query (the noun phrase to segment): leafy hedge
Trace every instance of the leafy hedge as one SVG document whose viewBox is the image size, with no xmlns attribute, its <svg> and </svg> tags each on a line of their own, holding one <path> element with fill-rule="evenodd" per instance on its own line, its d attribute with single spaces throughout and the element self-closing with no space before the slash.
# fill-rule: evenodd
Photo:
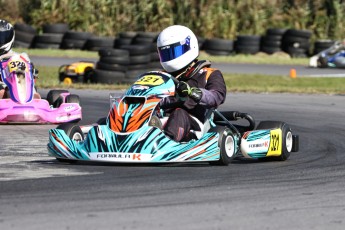
<svg viewBox="0 0 345 230">
<path fill-rule="evenodd" d="M 68 23 L 70 29 L 89 32 L 103 36 L 115 35 L 123 31 L 159 31 L 172 24 L 180 24 L 188 26 L 199 36 L 210 38 L 214 37 L 232 39 L 241 34 L 262 35 L 269 28 L 290 28 L 311 30 L 315 39 L 341 39 L 345 33 L 345 0 L 339 0 L 211 0 L 130 0 L 126 1 L 120 0 L 27 0 L 18 0 L 12 1 L 0 0 L 0 7 L 1 17 L 5 18 L 13 23 L 22 22 L 32 25 L 38 29 L 47 23 Z"/>
</svg>

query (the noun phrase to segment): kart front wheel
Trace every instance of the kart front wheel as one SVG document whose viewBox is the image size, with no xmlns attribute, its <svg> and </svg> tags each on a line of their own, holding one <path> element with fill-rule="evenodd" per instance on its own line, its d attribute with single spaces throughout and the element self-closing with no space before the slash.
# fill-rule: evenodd
<svg viewBox="0 0 345 230">
<path fill-rule="evenodd" d="M 215 126 L 217 127 L 211 129 L 210 131 L 213 132 L 218 132 L 219 136 L 218 144 L 220 149 L 220 156 L 218 161 L 211 161 L 210 164 L 213 165 L 225 165 L 225 166 L 232 162 L 232 161 L 236 156 L 236 141 L 230 129 L 226 127 L 222 126 Z"/>
<path fill-rule="evenodd" d="M 284 161 L 288 159 L 291 153 L 295 147 L 293 141 L 294 143 L 294 139 L 290 126 L 284 122 L 274 121 L 261 121 L 256 129 L 275 129 L 280 128 L 282 131 L 282 151 L 280 156 L 274 157 L 272 158 L 282 161 Z"/>
<path fill-rule="evenodd" d="M 77 125 L 72 123 L 66 123 L 58 125 L 56 129 L 59 129 L 64 131 L 67 135 L 67 136 L 73 140 L 78 141 L 76 142 L 83 141 L 84 139 L 84 135 L 80 127 L 80 126 Z"/>
</svg>

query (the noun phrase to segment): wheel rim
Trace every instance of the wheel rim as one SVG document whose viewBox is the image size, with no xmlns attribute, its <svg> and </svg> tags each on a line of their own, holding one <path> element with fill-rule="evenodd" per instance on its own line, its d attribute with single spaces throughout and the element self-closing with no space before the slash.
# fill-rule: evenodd
<svg viewBox="0 0 345 230">
<path fill-rule="evenodd" d="M 234 154 L 234 140 L 232 136 L 227 136 L 225 143 L 225 150 L 226 154 L 228 157 L 232 157 Z"/>
<path fill-rule="evenodd" d="M 72 79 L 68 77 L 66 77 L 63 81 L 63 83 L 67 85 L 71 85 L 72 83 Z"/>
<path fill-rule="evenodd" d="M 83 137 L 81 133 L 77 132 L 73 134 L 72 139 L 72 140 L 76 140 L 74 141 L 78 142 L 83 140 Z"/>
<path fill-rule="evenodd" d="M 285 139 L 286 147 L 287 151 L 290 152 L 291 152 L 293 143 L 292 133 L 289 131 L 286 135 L 286 141 Z"/>
</svg>

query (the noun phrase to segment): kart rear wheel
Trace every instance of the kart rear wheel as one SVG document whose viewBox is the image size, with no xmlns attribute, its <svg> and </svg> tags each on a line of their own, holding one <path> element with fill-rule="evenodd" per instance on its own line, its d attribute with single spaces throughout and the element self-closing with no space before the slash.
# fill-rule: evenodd
<svg viewBox="0 0 345 230">
<path fill-rule="evenodd" d="M 74 94 L 69 94 L 71 95 L 66 96 L 66 103 L 76 103 L 80 105 L 80 99 L 78 95 Z"/>
<path fill-rule="evenodd" d="M 279 161 L 284 161 L 288 159 L 293 148 L 293 137 L 291 129 L 289 125 L 283 122 L 277 121 L 261 121 L 256 129 L 275 129 L 280 128 L 282 131 L 282 153 L 281 155 L 276 157 L 271 157 L 274 159 L 281 160 Z"/>
<path fill-rule="evenodd" d="M 220 149 L 220 157 L 218 161 L 214 161 L 208 162 L 212 165 L 223 165 L 225 166 L 232 162 L 232 161 L 236 156 L 236 141 L 230 129 L 226 127 L 222 126 L 216 126 L 209 131 L 212 132 L 218 132 L 219 136 L 218 144 Z"/>
<path fill-rule="evenodd" d="M 56 105 L 60 103 L 56 103 L 59 98 L 61 93 L 69 93 L 69 91 L 67 90 L 50 90 L 47 95 L 47 100 L 50 105 L 53 105 L 54 109 L 55 108 L 59 107 Z"/>
</svg>

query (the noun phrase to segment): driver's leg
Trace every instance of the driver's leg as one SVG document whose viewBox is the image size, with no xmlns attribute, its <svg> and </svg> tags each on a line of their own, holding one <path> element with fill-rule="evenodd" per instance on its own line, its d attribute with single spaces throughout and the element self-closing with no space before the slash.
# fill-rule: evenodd
<svg viewBox="0 0 345 230">
<path fill-rule="evenodd" d="M 196 138 L 195 134 L 190 132 L 190 130 L 200 130 L 199 124 L 190 116 L 188 112 L 182 109 L 175 109 L 170 115 L 168 120 L 165 126 L 164 125 L 164 130 L 165 134 L 172 138 L 174 140 L 178 142 L 185 142 Z"/>
</svg>

